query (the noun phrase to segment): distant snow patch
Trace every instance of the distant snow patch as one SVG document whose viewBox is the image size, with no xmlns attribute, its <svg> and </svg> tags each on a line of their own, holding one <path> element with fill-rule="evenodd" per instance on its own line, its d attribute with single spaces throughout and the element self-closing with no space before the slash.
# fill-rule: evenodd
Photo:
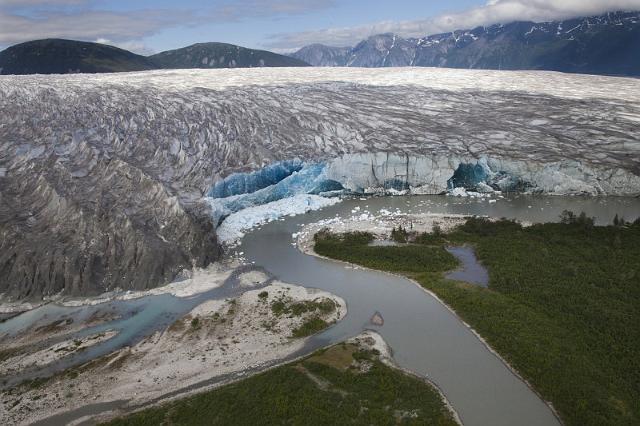
<svg viewBox="0 0 640 426">
<path fill-rule="evenodd" d="M 228 216 L 217 229 L 217 233 L 219 241 L 227 245 L 232 245 L 236 243 L 243 237 L 245 232 L 255 227 L 278 219 L 284 216 L 293 216 L 311 211 L 316 210 L 338 203 L 340 200 L 336 198 L 327 198 L 316 195 L 299 194 L 292 197 L 282 199 L 265 204 L 246 208 Z"/>
</svg>

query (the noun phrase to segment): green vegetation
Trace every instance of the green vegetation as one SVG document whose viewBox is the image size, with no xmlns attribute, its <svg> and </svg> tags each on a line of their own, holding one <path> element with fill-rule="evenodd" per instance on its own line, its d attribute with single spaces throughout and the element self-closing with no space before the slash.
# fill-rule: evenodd
<svg viewBox="0 0 640 426">
<path fill-rule="evenodd" d="M 163 424 L 186 425 L 259 425 L 391 425 L 395 424 L 416 425 L 456 425 L 437 392 L 426 382 L 386 366 L 377 359 L 374 352 L 362 350 L 354 345 L 342 344 L 319 352 L 303 360 L 274 369 L 227 386 L 133 414 L 127 417 L 111 421 L 108 425 L 154 425 Z"/>
<path fill-rule="evenodd" d="M 15 348 L 1 349 L 0 350 L 0 362 L 1 362 L 18 355 L 25 349 L 21 347 L 13 347 Z"/>
<path fill-rule="evenodd" d="M 318 317 L 314 316 L 306 320 L 297 328 L 292 331 L 292 337 L 301 338 L 309 336 L 323 330 L 329 326 L 327 322 Z"/>
<path fill-rule="evenodd" d="M 360 232 L 336 235 L 325 231 L 315 234 L 315 251 L 321 255 L 363 265 L 369 267 L 388 271 L 417 273 L 426 271 L 433 272 L 438 272 L 452 269 L 456 267 L 458 263 L 456 259 L 441 246 L 434 247 L 412 244 L 400 246 L 371 246 L 367 245 L 374 239 L 372 234 Z"/>
<path fill-rule="evenodd" d="M 598 227 L 587 216 L 564 212 L 561 223 L 542 224 L 524 228 L 517 223 L 505 220 L 495 222 L 475 218 L 443 237 L 440 249 L 446 244 L 472 244 L 478 257 L 490 271 L 489 289 L 443 279 L 443 272 L 449 269 L 450 262 L 429 255 L 435 251 L 433 246 L 413 245 L 411 250 L 404 250 L 402 260 L 395 247 L 372 247 L 355 243 L 347 236 L 320 235 L 316 243 L 316 250 L 323 255 L 389 271 L 403 271 L 439 296 L 476 330 L 547 399 L 551 401 L 567 425 L 640 425 L 640 223 L 629 224 L 618 218 L 616 226 Z M 400 265 L 390 263 L 389 258 L 397 258 Z M 429 245 L 438 240 L 427 238 Z"/>
<path fill-rule="evenodd" d="M 397 227 L 399 228 L 393 228 L 391 232 L 391 239 L 396 242 L 399 243 L 406 243 L 408 239 L 409 235 L 409 233 L 401 226 Z"/>
<path fill-rule="evenodd" d="M 336 305 L 332 299 L 322 298 L 311 301 L 292 302 L 289 298 L 282 298 L 272 302 L 271 308 L 273 313 L 278 316 L 283 315 L 288 315 L 294 317 L 298 317 L 305 313 L 318 311 L 322 313 L 327 314 L 335 311 Z"/>
<path fill-rule="evenodd" d="M 190 324 L 193 329 L 198 329 L 200 326 L 200 320 L 198 316 L 197 316 L 192 319 Z"/>
<path fill-rule="evenodd" d="M 333 300 L 328 298 L 320 298 L 310 301 L 293 302 L 291 298 L 286 297 L 282 297 L 272 302 L 271 307 L 272 312 L 277 316 L 286 315 L 290 317 L 299 317 L 307 313 L 316 313 L 310 317 L 305 319 L 301 325 L 292 331 L 292 337 L 297 338 L 306 337 L 321 331 L 331 324 L 319 317 L 318 313 L 326 315 L 335 311 L 337 306 Z M 273 323 L 264 322 L 263 327 L 269 331 L 273 326 Z"/>
</svg>

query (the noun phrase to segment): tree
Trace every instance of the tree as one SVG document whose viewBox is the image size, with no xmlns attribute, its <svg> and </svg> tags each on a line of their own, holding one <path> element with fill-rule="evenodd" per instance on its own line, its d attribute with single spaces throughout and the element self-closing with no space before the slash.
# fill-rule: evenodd
<svg viewBox="0 0 640 426">
<path fill-rule="evenodd" d="M 401 225 L 397 229 L 394 227 L 391 232 L 391 237 L 393 241 L 400 243 L 407 243 L 408 233 Z"/>
</svg>

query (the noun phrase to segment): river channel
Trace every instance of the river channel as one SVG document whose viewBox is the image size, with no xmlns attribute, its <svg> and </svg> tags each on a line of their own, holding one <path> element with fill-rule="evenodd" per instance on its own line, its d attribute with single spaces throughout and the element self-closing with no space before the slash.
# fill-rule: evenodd
<svg viewBox="0 0 640 426">
<path fill-rule="evenodd" d="M 374 329 L 380 333 L 392 349 L 395 361 L 402 367 L 427 378 L 440 388 L 466 425 L 553 425 L 559 423 L 550 408 L 522 381 L 448 308 L 408 279 L 384 273 L 351 267 L 344 264 L 305 255 L 292 245 L 292 235 L 306 224 L 329 218 L 350 216 L 355 208 L 375 214 L 383 209 L 405 213 L 471 214 L 504 217 L 533 222 L 557 221 L 562 210 L 584 211 L 600 224 L 610 223 L 616 213 L 632 221 L 640 214 L 640 199 L 620 198 L 546 197 L 522 196 L 505 197 L 492 203 L 485 199 L 458 198 L 443 196 L 413 196 L 351 199 L 319 211 L 275 221 L 247 233 L 235 251 L 244 253 L 245 258 L 277 279 L 294 284 L 326 290 L 345 299 L 348 306 L 347 316 L 339 323 L 310 339 L 300 355 L 358 334 L 365 329 Z M 119 335 L 86 351 L 82 358 L 64 361 L 48 372 L 68 367 L 136 342 L 169 324 L 206 300 L 238 296 L 242 291 L 232 276 L 223 287 L 195 297 L 181 298 L 169 295 L 153 296 L 92 306 L 68 308 L 50 304 L 8 320 L 0 325 L 0 333 L 15 334 L 46 316 L 48 321 L 66 316 L 77 318 L 86 317 L 97 309 L 116 310 L 119 319 L 81 332 L 85 335 L 102 330 L 113 329 L 120 331 Z M 383 325 L 375 326 L 369 321 L 376 311 L 385 319 Z M 34 371 L 32 377 L 40 376 L 42 372 Z"/>
</svg>

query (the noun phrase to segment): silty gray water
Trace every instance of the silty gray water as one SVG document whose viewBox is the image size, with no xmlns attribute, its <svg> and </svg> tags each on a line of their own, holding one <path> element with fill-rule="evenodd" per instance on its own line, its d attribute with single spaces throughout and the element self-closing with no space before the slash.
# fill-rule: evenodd
<svg viewBox="0 0 640 426">
<path fill-rule="evenodd" d="M 478 285 L 483 287 L 487 287 L 489 283 L 489 275 L 487 270 L 478 261 L 475 255 L 473 248 L 465 246 L 460 247 L 447 247 L 446 250 L 457 258 L 461 264 L 459 268 L 446 274 L 446 278 L 453 280 L 462 281 Z"/>
<path fill-rule="evenodd" d="M 335 326 L 311 339 L 309 348 L 341 341 L 368 328 L 377 329 L 391 347 L 396 361 L 401 366 L 426 377 L 439 385 L 466 425 L 550 425 L 559 423 L 549 407 L 496 356 L 447 308 L 408 279 L 374 271 L 352 268 L 340 263 L 305 255 L 292 246 L 291 234 L 298 231 L 301 225 L 336 216 L 346 216 L 356 205 L 375 214 L 380 209 L 397 209 L 404 213 L 437 213 L 486 215 L 544 222 L 557 220 L 563 210 L 570 209 L 596 216 L 599 223 L 609 223 L 617 212 L 632 220 L 640 211 L 640 199 L 599 199 L 520 196 L 492 203 L 482 200 L 441 197 L 398 197 L 347 201 L 320 211 L 268 224 L 246 235 L 238 250 L 243 251 L 248 259 L 264 267 L 281 280 L 328 291 L 344 298 L 348 306 L 348 316 Z M 377 310 L 386 318 L 383 327 L 374 327 L 368 321 Z"/>
<path fill-rule="evenodd" d="M 0 376 L 0 389 L 8 388 L 23 381 L 41 377 L 46 377 L 69 368 L 74 367 L 123 347 L 134 345 L 156 331 L 163 330 L 197 306 L 208 300 L 239 297 L 244 292 L 267 286 L 274 280 L 271 276 L 261 284 L 248 288 L 240 285 L 238 277 L 245 272 L 264 269 L 253 265 L 246 265 L 235 270 L 222 286 L 190 297 L 177 297 L 170 294 L 152 295 L 130 300 L 114 301 L 91 306 L 71 307 L 48 304 L 22 314 L 0 324 L 0 341 L 8 339 L 28 329 L 32 329 L 62 319 L 71 319 L 75 322 L 81 323 L 97 312 L 110 312 L 116 319 L 85 328 L 78 331 L 41 342 L 42 345 L 49 346 L 58 341 L 81 338 L 113 329 L 117 334 L 110 339 L 64 357 L 43 367 L 34 367 L 9 376 Z"/>
</svg>

